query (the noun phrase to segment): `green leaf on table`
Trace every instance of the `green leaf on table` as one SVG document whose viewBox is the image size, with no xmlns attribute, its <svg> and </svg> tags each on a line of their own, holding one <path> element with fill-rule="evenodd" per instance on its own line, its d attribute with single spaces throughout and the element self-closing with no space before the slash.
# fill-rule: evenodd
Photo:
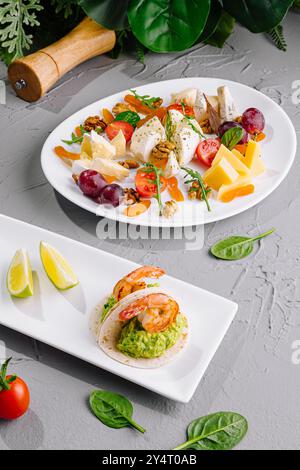
<svg viewBox="0 0 300 470">
<path fill-rule="evenodd" d="M 78 3 L 82 8 L 86 14 L 101 25 L 109 29 L 120 30 L 128 28 L 127 10 L 130 0 L 78 0 Z"/>
<path fill-rule="evenodd" d="M 174 450 L 192 449 L 197 450 L 229 450 L 235 447 L 243 438 L 246 434 L 248 429 L 248 424 L 246 419 L 239 414 L 232 412 L 218 412 L 194 420 L 189 424 L 187 431 L 187 441 L 181 445 L 177 446 Z"/>
<path fill-rule="evenodd" d="M 219 1 L 220 0 L 211 0 L 211 6 L 208 18 L 207 19 L 205 26 L 201 34 L 197 40 L 197 43 L 203 42 L 205 41 L 212 36 L 215 31 L 216 30 L 222 15 L 222 7 Z"/>
<path fill-rule="evenodd" d="M 278 49 L 282 51 L 286 51 L 287 49 L 287 43 L 284 36 L 283 29 L 282 25 L 280 24 L 277 26 L 276 26 L 271 30 L 267 33 L 270 37 Z"/>
<path fill-rule="evenodd" d="M 235 23 L 235 19 L 225 11 L 223 11 L 220 19 L 214 32 L 205 42 L 207 44 L 217 47 L 221 48 L 224 46 L 225 42 L 232 33 L 234 28 Z"/>
<path fill-rule="evenodd" d="M 133 407 L 130 401 L 123 396 L 109 391 L 96 390 L 91 393 L 89 401 L 91 409 L 97 418 L 104 424 L 109 427 L 117 429 L 130 426 L 138 430 L 139 432 L 144 433 L 146 430 L 133 421 L 132 417 L 133 413 Z"/>
<path fill-rule="evenodd" d="M 255 242 L 273 233 L 276 230 L 274 229 L 269 230 L 269 231 L 255 237 L 233 236 L 227 238 L 218 242 L 212 246 L 210 250 L 211 254 L 217 258 L 230 261 L 243 259 L 252 253 Z"/>
<path fill-rule="evenodd" d="M 194 44 L 204 29 L 210 10 L 210 0 L 131 0 L 128 11 L 128 17 L 130 25 L 134 34 L 144 46 L 155 52 L 169 52 L 185 50 Z"/>
<path fill-rule="evenodd" d="M 254 33 L 267 32 L 276 26 L 281 23 L 286 14 L 293 3 L 293 0 L 223 0 L 223 8 L 232 16 L 244 26 Z"/>
<path fill-rule="evenodd" d="M 221 143 L 230 150 L 231 150 L 239 143 L 243 136 L 244 132 L 243 128 L 238 126 L 229 129 L 224 133 L 221 139 Z"/>
</svg>

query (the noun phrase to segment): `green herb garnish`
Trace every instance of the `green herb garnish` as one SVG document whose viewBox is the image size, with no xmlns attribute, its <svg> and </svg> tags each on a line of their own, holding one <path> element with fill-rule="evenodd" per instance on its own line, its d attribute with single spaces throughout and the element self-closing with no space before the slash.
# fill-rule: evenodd
<svg viewBox="0 0 300 470">
<path fill-rule="evenodd" d="M 194 132 L 201 136 L 202 138 L 206 138 L 205 137 L 199 129 L 193 124 L 192 120 L 194 120 L 195 119 L 187 115 L 185 115 L 184 118 L 185 122 L 192 128 Z"/>
<path fill-rule="evenodd" d="M 161 286 L 160 285 L 160 283 L 156 282 L 158 283 L 147 284 L 147 288 L 152 288 Z"/>
<path fill-rule="evenodd" d="M 90 395 L 89 401 L 91 409 L 97 418 L 105 425 L 112 428 L 118 429 L 130 426 L 138 430 L 139 432 L 144 433 L 145 429 L 132 420 L 133 411 L 133 407 L 130 401 L 123 396 L 109 391 L 95 390 Z"/>
<path fill-rule="evenodd" d="M 62 140 L 62 142 L 68 145 L 77 144 L 82 143 L 83 139 L 83 135 L 86 133 L 88 133 L 81 124 L 79 127 L 82 135 L 81 136 L 77 136 L 74 132 L 71 134 L 71 140 Z"/>
<path fill-rule="evenodd" d="M 224 133 L 221 139 L 221 143 L 225 146 L 230 150 L 231 150 L 239 143 L 243 136 L 244 132 L 244 131 L 240 126 L 236 126 L 229 129 Z"/>
<path fill-rule="evenodd" d="M 187 441 L 173 449 L 176 450 L 192 449 L 196 450 L 229 450 L 233 448 L 243 439 L 247 432 L 248 428 L 247 420 L 239 414 L 232 412 L 218 412 L 193 420 L 187 428 Z"/>
<path fill-rule="evenodd" d="M 101 318 L 101 322 L 103 322 L 106 318 L 108 314 L 111 309 L 117 302 L 117 301 L 113 295 L 111 295 L 107 300 L 102 309 Z"/>
<path fill-rule="evenodd" d="M 167 141 L 171 141 L 173 135 L 175 130 L 175 126 L 172 124 L 171 117 L 169 112 L 168 110 L 166 117 L 166 123 L 165 127 L 166 133 L 166 137 Z"/>
<path fill-rule="evenodd" d="M 274 228 L 262 234 L 255 237 L 232 236 L 218 242 L 211 247 L 211 253 L 216 257 L 225 260 L 239 260 L 244 258 L 251 254 L 255 242 L 273 233 L 275 230 Z"/>
<path fill-rule="evenodd" d="M 190 168 L 181 167 L 181 169 L 185 171 L 188 174 L 184 176 L 186 177 L 185 178 L 189 175 L 192 178 L 184 182 L 188 184 L 192 183 L 196 181 L 199 185 L 201 189 L 203 198 L 206 204 L 208 211 L 212 211 L 210 205 L 208 201 L 208 194 L 211 190 L 206 188 L 203 180 L 199 172 Z"/>
<path fill-rule="evenodd" d="M 162 216 L 163 206 L 161 198 L 161 183 L 160 178 L 163 174 L 162 170 L 151 163 L 146 163 L 145 166 L 147 168 L 143 168 L 144 173 L 153 173 L 154 171 L 155 176 L 154 183 L 157 189 L 157 193 L 154 197 L 157 199 L 159 207 L 159 215 Z M 149 180 L 150 183 L 153 183 L 153 180 Z"/>
<path fill-rule="evenodd" d="M 136 91 L 137 90 L 130 89 L 130 90 L 133 94 L 135 98 L 139 100 L 144 105 L 152 109 L 155 109 L 157 106 L 154 104 L 161 100 L 161 98 L 159 97 L 152 97 L 149 95 L 138 95 Z"/>
<path fill-rule="evenodd" d="M 140 121 L 140 117 L 139 114 L 133 111 L 125 111 L 120 113 L 115 117 L 115 121 L 124 121 L 129 123 L 134 127 L 136 127 L 137 123 Z"/>
</svg>

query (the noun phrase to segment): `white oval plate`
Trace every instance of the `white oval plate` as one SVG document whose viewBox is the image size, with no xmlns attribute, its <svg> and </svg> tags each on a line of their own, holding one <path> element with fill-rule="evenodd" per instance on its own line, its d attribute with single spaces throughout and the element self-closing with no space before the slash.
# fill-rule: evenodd
<svg viewBox="0 0 300 470">
<path fill-rule="evenodd" d="M 76 126 L 82 123 L 88 116 L 100 114 L 103 108 L 111 109 L 115 103 L 122 101 L 127 90 L 102 99 L 80 110 L 61 123 L 48 137 L 43 147 L 41 157 L 42 168 L 46 177 L 52 186 L 62 195 L 75 204 L 95 214 L 123 222 L 145 226 L 160 227 L 183 227 L 204 224 L 224 219 L 240 213 L 252 207 L 264 199 L 275 190 L 287 175 L 291 167 L 295 156 L 297 144 L 296 134 L 292 122 L 280 106 L 263 94 L 245 85 L 231 81 L 213 78 L 183 78 L 149 84 L 136 88 L 137 93 L 163 97 L 165 105 L 169 103 L 171 94 L 192 87 L 199 88 L 209 95 L 214 95 L 219 86 L 225 85 L 229 87 L 240 113 L 250 107 L 258 107 L 265 115 L 267 138 L 262 143 L 262 154 L 267 170 L 265 174 L 255 179 L 255 192 L 248 196 L 238 198 L 229 203 L 223 203 L 211 198 L 211 213 L 206 210 L 205 204 L 187 200 L 179 204 L 180 209 L 171 220 L 159 216 L 156 201 L 152 199 L 153 203 L 147 212 L 135 218 L 128 218 L 123 213 L 124 205 L 116 209 L 98 204 L 83 195 L 74 183 L 71 174 L 70 168 L 54 154 L 54 147 L 61 144 L 61 139 L 69 139 Z M 197 169 L 203 173 L 204 169 L 199 163 L 193 162 L 189 166 Z M 126 187 L 134 184 L 132 178 L 122 184 Z M 167 200 L 171 197 L 164 191 L 162 200 Z M 73 150 L 78 152 L 79 148 Z"/>
</svg>

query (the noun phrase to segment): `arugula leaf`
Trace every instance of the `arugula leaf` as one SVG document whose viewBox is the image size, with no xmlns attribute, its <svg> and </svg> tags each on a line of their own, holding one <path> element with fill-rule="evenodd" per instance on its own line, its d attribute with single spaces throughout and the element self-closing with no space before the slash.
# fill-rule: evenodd
<svg viewBox="0 0 300 470">
<path fill-rule="evenodd" d="M 241 127 L 237 126 L 227 130 L 223 135 L 220 142 L 230 150 L 232 150 L 238 143 L 242 138 L 244 133 L 243 129 Z"/>
<path fill-rule="evenodd" d="M 139 114 L 133 111 L 125 111 L 120 113 L 115 117 L 115 121 L 124 121 L 129 123 L 134 127 L 136 127 L 137 123 L 140 121 L 140 117 Z"/>
<path fill-rule="evenodd" d="M 167 141 L 171 141 L 175 128 L 174 124 L 173 126 L 172 124 L 171 117 L 169 112 L 168 110 L 166 117 L 166 125 L 165 123 L 166 137 Z"/>
<path fill-rule="evenodd" d="M 130 25 L 134 34 L 144 46 L 155 52 L 168 52 L 185 50 L 193 45 L 204 29 L 210 8 L 210 0 L 131 0 L 128 9 L 128 17 Z"/>
<path fill-rule="evenodd" d="M 162 99 L 159 97 L 150 97 L 150 95 L 140 95 L 135 91 L 137 90 L 130 89 L 130 90 L 133 94 L 135 98 L 139 100 L 143 105 L 147 106 L 152 109 L 154 109 L 156 108 L 155 103 L 156 103 Z"/>
<path fill-rule="evenodd" d="M 62 142 L 66 144 L 67 145 L 78 144 L 82 143 L 83 139 L 83 135 L 84 133 L 88 133 L 81 124 L 80 126 L 81 134 L 82 134 L 81 136 L 77 136 L 74 132 L 71 134 L 71 140 L 63 140 L 62 138 Z"/>
<path fill-rule="evenodd" d="M 185 179 L 188 175 L 192 177 L 191 178 L 191 179 L 184 182 L 187 184 L 192 183 L 196 180 L 199 184 L 202 192 L 203 200 L 205 201 L 208 211 L 212 211 L 208 200 L 208 195 L 209 191 L 210 190 L 206 189 L 205 184 L 199 172 L 190 168 L 182 167 L 180 168 L 185 171 L 187 175 L 185 175 Z"/>
<path fill-rule="evenodd" d="M 163 206 L 161 196 L 161 184 L 160 177 L 162 174 L 162 170 L 151 163 L 147 163 L 145 164 L 146 168 L 141 169 L 146 173 L 155 173 L 155 177 L 154 184 L 156 185 L 157 191 L 157 195 L 154 197 L 157 199 L 159 207 L 159 215 L 162 216 L 163 208 Z M 150 182 L 153 183 L 152 179 Z"/>
<path fill-rule="evenodd" d="M 106 318 L 109 312 L 112 308 L 117 302 L 117 301 L 113 295 L 111 295 L 107 300 L 103 307 L 101 315 L 101 322 L 103 322 Z"/>
</svg>

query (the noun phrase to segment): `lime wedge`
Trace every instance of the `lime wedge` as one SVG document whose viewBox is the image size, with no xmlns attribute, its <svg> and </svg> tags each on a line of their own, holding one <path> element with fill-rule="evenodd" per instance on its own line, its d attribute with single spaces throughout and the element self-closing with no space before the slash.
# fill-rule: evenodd
<svg viewBox="0 0 300 470">
<path fill-rule="evenodd" d="M 19 249 L 15 254 L 13 259 L 10 265 L 7 275 L 7 288 L 11 296 L 22 298 L 25 298 L 33 295 L 33 283 L 32 272 L 30 263 L 28 255 L 25 249 Z"/>
<path fill-rule="evenodd" d="M 47 275 L 57 289 L 62 290 L 66 290 L 71 288 L 77 285 L 79 281 L 77 277 L 72 268 L 66 259 L 53 247 L 47 243 L 42 241 L 40 244 L 40 254 L 43 265 Z"/>
</svg>

